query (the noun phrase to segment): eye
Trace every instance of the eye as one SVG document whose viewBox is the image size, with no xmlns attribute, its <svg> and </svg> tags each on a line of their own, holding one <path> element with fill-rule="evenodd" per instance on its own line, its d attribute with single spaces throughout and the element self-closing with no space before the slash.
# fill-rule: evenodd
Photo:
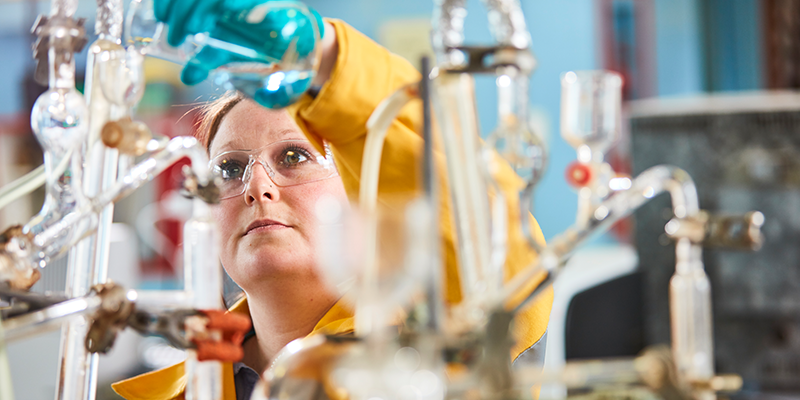
<svg viewBox="0 0 800 400">
<path fill-rule="evenodd" d="M 243 175 L 246 165 L 239 161 L 234 159 L 228 158 L 224 158 L 217 161 L 215 165 L 215 169 L 221 176 L 225 181 L 236 179 L 241 179 Z"/>
<path fill-rule="evenodd" d="M 300 147 L 292 145 L 284 149 L 277 158 L 277 163 L 279 166 L 291 168 L 300 166 L 300 165 L 308 162 L 313 159 L 312 155 L 307 150 Z"/>
</svg>

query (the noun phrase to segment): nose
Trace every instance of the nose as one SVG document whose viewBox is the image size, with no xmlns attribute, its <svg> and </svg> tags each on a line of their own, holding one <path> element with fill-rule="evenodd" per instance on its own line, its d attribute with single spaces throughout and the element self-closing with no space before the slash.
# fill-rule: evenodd
<svg viewBox="0 0 800 400">
<path fill-rule="evenodd" d="M 244 195 L 246 204 L 251 205 L 259 201 L 268 202 L 278 201 L 280 196 L 278 188 L 268 174 L 268 168 L 261 161 L 257 161 L 252 164 L 249 178 L 246 187 Z"/>
</svg>

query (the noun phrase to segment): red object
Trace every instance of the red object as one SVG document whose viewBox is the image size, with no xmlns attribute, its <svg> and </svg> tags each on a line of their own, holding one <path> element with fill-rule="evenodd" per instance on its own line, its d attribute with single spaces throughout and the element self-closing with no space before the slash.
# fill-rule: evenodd
<svg viewBox="0 0 800 400">
<path fill-rule="evenodd" d="M 236 362 L 242 359 L 243 355 L 242 343 L 245 335 L 251 328 L 251 321 L 248 316 L 241 314 L 227 312 L 219 310 L 203 310 L 202 313 L 208 320 L 206 327 L 209 330 L 217 330 L 222 332 L 222 340 L 218 341 L 207 339 L 191 339 L 196 347 L 198 361 L 215 360 L 225 362 Z"/>
<path fill-rule="evenodd" d="M 594 173 L 591 167 L 587 164 L 585 164 L 575 161 L 568 166 L 566 170 L 565 177 L 568 183 L 572 186 L 578 188 L 587 186 L 594 178 Z"/>
</svg>

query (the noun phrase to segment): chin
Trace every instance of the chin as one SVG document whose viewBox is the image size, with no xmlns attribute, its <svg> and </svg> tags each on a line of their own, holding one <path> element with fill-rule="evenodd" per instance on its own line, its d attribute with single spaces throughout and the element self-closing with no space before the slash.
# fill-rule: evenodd
<svg viewBox="0 0 800 400">
<path fill-rule="evenodd" d="M 231 276 L 240 286 L 245 287 L 241 283 L 250 283 L 255 282 L 264 283 L 268 281 L 278 281 L 286 279 L 303 278 L 315 273 L 315 265 L 316 261 L 314 255 L 307 249 L 295 242 L 280 241 L 268 243 L 262 243 L 256 248 L 247 245 L 245 257 L 237 257 L 235 268 L 229 268 L 229 273 L 234 272 Z"/>
</svg>

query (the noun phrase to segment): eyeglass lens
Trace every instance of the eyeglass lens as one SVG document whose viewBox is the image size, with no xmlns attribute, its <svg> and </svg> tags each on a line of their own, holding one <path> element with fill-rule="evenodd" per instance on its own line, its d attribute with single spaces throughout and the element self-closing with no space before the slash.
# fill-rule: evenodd
<svg viewBox="0 0 800 400">
<path fill-rule="evenodd" d="M 273 143 L 261 149 L 255 150 L 238 150 L 225 152 L 213 158 L 211 162 L 212 171 L 221 175 L 223 183 L 220 188 L 221 199 L 233 197 L 243 193 L 248 182 L 253 173 L 253 168 L 256 163 L 261 163 L 274 183 L 279 186 L 292 186 L 311 182 L 327 178 L 337 174 L 332 160 L 319 154 L 310 142 L 299 140 L 286 140 Z"/>
</svg>

